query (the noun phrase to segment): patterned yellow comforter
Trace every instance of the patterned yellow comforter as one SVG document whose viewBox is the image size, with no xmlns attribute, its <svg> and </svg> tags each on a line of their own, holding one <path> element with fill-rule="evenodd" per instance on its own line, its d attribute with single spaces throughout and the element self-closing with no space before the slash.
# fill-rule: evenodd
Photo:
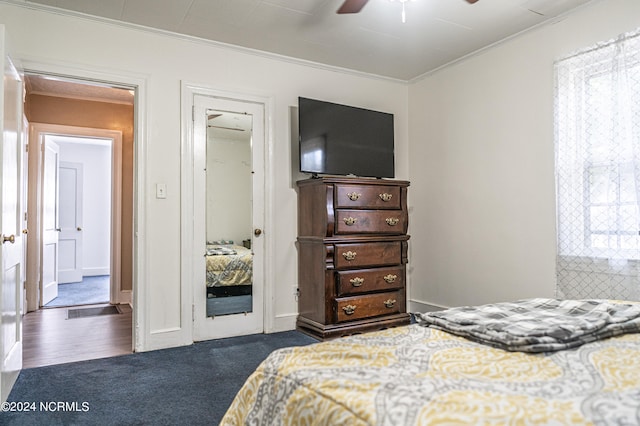
<svg viewBox="0 0 640 426">
<path fill-rule="evenodd" d="M 218 254 L 206 256 L 206 267 L 207 287 L 214 287 L 242 285 L 252 285 L 252 270 L 253 272 L 252 260 L 253 256 L 250 249 L 240 246 L 230 246 L 229 249 L 232 249 L 234 254 Z"/>
<path fill-rule="evenodd" d="M 640 424 L 640 334 L 631 334 L 582 345 L 578 348 L 551 353 L 533 354 L 510 352 L 476 343 L 439 330 L 411 325 L 300 347 L 286 348 L 273 352 L 250 377 L 237 395 L 222 421 L 222 425 L 448 425 L 525 425 Z"/>
</svg>

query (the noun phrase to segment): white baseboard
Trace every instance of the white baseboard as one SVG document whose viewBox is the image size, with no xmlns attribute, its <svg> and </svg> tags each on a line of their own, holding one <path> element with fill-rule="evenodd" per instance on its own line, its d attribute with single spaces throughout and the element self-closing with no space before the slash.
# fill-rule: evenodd
<svg viewBox="0 0 640 426">
<path fill-rule="evenodd" d="M 409 311 L 413 313 L 418 312 L 422 313 L 425 312 L 429 312 L 440 311 L 448 308 L 448 307 L 427 302 L 414 300 L 410 300 L 408 305 Z"/>
<path fill-rule="evenodd" d="M 107 265 L 107 267 L 101 268 L 83 268 L 83 276 L 95 276 L 110 275 L 110 269 Z"/>
<path fill-rule="evenodd" d="M 130 290 L 122 290 L 117 294 L 117 298 L 116 303 L 119 304 L 127 304 L 131 306 L 132 306 L 132 291 Z"/>
<path fill-rule="evenodd" d="M 272 324 L 271 329 L 265 331 L 265 333 L 273 333 L 287 331 L 295 330 L 296 326 L 297 313 L 290 314 L 280 315 L 276 316 Z"/>
</svg>

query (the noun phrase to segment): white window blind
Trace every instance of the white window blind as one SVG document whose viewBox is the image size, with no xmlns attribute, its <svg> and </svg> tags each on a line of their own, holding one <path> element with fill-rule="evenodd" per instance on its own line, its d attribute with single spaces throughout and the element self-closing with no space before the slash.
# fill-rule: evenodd
<svg viewBox="0 0 640 426">
<path fill-rule="evenodd" d="M 602 298 L 640 300 L 640 40 L 640 29 L 556 61 L 555 114 L 556 173 L 558 244 L 557 271 L 557 296 L 564 298 Z"/>
</svg>

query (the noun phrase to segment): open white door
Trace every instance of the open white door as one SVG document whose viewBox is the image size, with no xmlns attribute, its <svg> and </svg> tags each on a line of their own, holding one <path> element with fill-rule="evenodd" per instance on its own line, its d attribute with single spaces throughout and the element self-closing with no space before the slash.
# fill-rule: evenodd
<svg viewBox="0 0 640 426">
<path fill-rule="evenodd" d="M 43 160 L 42 185 L 43 191 L 42 214 L 42 249 L 41 306 L 45 305 L 58 296 L 58 265 L 59 217 L 58 203 L 59 193 L 59 146 L 45 136 L 42 146 L 43 152 Z"/>
<path fill-rule="evenodd" d="M 22 234 L 23 234 L 22 280 L 23 284 L 21 287 L 22 301 L 22 316 L 28 312 L 27 297 L 27 262 L 28 256 L 27 252 L 28 246 L 28 219 L 27 215 L 28 209 L 28 171 L 29 167 L 28 152 L 26 148 L 28 145 L 28 135 L 29 123 L 23 113 L 23 121 L 21 130 L 22 137 L 19 143 L 22 148 L 23 155 L 22 160 L 22 189 L 21 204 L 22 208 L 20 213 Z M 24 82 L 24 75 L 21 76 Z"/>
<path fill-rule="evenodd" d="M 194 95 L 193 163 L 194 175 L 193 265 L 194 287 L 194 341 L 260 333 L 264 332 L 264 270 L 265 244 L 262 230 L 264 222 L 264 179 L 265 109 L 263 104 L 201 95 Z M 229 242 L 228 237 L 233 237 L 233 243 Z"/>
<path fill-rule="evenodd" d="M 83 247 L 82 228 L 82 196 L 83 168 L 81 163 L 60 162 L 59 169 L 59 224 L 60 228 L 59 243 L 58 283 L 69 283 L 82 281 L 83 275 L 83 262 L 82 251 Z"/>
<path fill-rule="evenodd" d="M 22 163 L 24 148 L 22 144 L 22 102 L 23 84 L 20 76 L 5 50 L 6 38 L 4 25 L 0 25 L 0 67 L 3 71 L 3 83 L 0 87 L 0 140 L 1 150 L 0 173 L 2 180 L 0 187 L 0 227 L 0 261 L 2 268 L 0 275 L 0 354 L 1 358 L 0 373 L 0 398 L 2 402 L 6 401 L 22 367 L 22 335 L 21 324 L 23 240 L 21 230 L 22 219 L 20 214 L 22 210 L 21 201 L 23 192 Z"/>
</svg>

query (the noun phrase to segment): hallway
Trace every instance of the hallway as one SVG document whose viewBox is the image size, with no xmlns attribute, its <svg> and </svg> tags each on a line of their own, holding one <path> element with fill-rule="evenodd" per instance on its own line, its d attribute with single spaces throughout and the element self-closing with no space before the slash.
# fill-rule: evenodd
<svg viewBox="0 0 640 426">
<path fill-rule="evenodd" d="M 101 275 L 99 276 L 84 276 L 81 282 L 65 283 L 58 285 L 58 296 L 45 305 L 45 308 L 59 307 L 81 305 L 88 305 L 108 303 L 110 296 L 110 275 Z"/>
<path fill-rule="evenodd" d="M 119 314 L 91 316 L 68 319 L 68 310 L 111 306 L 106 304 L 77 307 L 41 309 L 23 316 L 23 368 L 28 368 L 123 355 L 132 353 L 132 308 L 128 305 L 117 305 Z"/>
</svg>

